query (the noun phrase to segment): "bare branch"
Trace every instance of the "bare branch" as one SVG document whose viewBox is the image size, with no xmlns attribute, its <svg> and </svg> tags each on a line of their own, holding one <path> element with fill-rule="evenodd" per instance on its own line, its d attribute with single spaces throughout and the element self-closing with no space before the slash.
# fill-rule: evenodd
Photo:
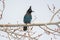
<svg viewBox="0 0 60 40">
<path fill-rule="evenodd" d="M 55 7 L 53 3 L 53 10 L 48 6 L 50 5 L 47 5 L 49 10 L 53 13 L 52 17 L 51 17 L 50 21 L 51 23 L 57 13 L 59 13 L 60 9 L 58 9 L 55 13 Z"/>
<path fill-rule="evenodd" d="M 30 24 L 24 25 L 26 24 L 0 24 L 0 27 L 14 27 L 25 26 L 45 26 L 45 24 L 50 25 L 60 24 L 60 22 L 53 22 L 49 23 L 40 23 Z"/>
<path fill-rule="evenodd" d="M 55 30 L 53 30 L 47 27 L 47 25 L 45 23 L 46 28 L 52 31 L 60 33 L 60 32 L 59 32 Z"/>
<path fill-rule="evenodd" d="M 55 7 L 53 3 L 53 13 L 55 11 Z"/>
<path fill-rule="evenodd" d="M 53 15 L 50 20 L 50 23 L 52 21 L 55 16 L 60 10 L 59 8 Z"/>
<path fill-rule="evenodd" d="M 48 4 L 47 5 L 49 10 L 53 13 L 54 13 L 51 8 L 50 8 Z"/>
<path fill-rule="evenodd" d="M 1 1 L 3 5 L 3 9 L 1 10 L 0 8 L 0 21 L 2 18 L 3 12 L 5 8 L 5 2 L 4 1 L 6 0 L 0 0 Z"/>
</svg>

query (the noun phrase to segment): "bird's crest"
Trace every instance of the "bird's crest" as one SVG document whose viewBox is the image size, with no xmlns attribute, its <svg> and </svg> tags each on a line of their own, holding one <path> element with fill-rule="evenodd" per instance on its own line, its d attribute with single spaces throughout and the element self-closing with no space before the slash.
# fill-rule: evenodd
<svg viewBox="0 0 60 40">
<path fill-rule="evenodd" d="M 27 11 L 27 13 L 29 13 L 33 12 L 31 8 L 31 5 Z"/>
</svg>

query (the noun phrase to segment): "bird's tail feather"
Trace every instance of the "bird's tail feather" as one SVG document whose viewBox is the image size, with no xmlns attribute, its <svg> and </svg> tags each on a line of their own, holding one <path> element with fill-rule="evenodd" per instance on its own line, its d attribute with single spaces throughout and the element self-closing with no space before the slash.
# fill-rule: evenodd
<svg viewBox="0 0 60 40">
<path fill-rule="evenodd" d="M 24 26 L 23 29 L 25 32 L 27 30 L 27 26 Z"/>
</svg>

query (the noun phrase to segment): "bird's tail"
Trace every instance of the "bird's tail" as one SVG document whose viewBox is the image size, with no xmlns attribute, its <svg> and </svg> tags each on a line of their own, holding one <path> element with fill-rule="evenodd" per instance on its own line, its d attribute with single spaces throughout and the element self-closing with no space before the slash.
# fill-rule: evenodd
<svg viewBox="0 0 60 40">
<path fill-rule="evenodd" d="M 25 32 L 27 30 L 27 26 L 24 26 L 23 29 Z"/>
</svg>

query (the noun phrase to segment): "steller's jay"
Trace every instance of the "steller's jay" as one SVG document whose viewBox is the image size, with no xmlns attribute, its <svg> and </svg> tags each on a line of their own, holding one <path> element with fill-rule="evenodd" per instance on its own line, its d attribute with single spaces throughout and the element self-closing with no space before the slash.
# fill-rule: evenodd
<svg viewBox="0 0 60 40">
<path fill-rule="evenodd" d="M 33 12 L 31 8 L 31 6 L 30 6 L 25 15 L 23 21 L 26 25 L 29 23 L 31 23 L 32 17 L 31 13 Z M 23 29 L 25 32 L 27 30 L 27 26 L 24 26 Z"/>
</svg>

